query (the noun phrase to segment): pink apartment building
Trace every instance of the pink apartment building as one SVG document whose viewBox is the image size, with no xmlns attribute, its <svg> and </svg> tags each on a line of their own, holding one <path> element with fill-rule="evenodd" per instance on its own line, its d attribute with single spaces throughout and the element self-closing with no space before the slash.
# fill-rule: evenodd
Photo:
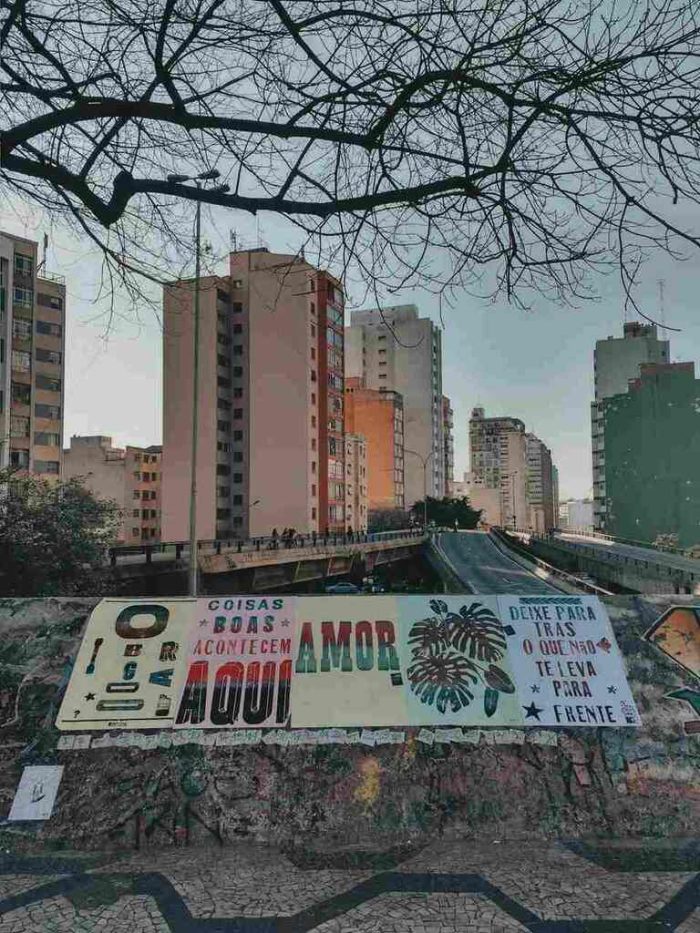
<svg viewBox="0 0 700 933">
<path fill-rule="evenodd" d="M 200 539 L 258 536 L 291 527 L 302 533 L 343 530 L 345 521 L 345 486 L 343 408 L 344 367 L 343 292 L 339 281 L 296 256 L 256 249 L 230 253 L 228 275 L 203 278 L 200 285 L 200 333 L 199 436 L 197 458 L 197 534 Z M 180 280 L 164 288 L 164 413 L 162 507 L 162 539 L 181 540 L 189 535 L 189 519 L 193 370 L 193 280 Z"/>
</svg>

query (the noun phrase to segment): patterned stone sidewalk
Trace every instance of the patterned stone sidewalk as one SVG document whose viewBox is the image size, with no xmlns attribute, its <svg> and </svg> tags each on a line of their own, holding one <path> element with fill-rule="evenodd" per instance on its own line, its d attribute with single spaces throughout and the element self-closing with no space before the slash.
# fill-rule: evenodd
<svg viewBox="0 0 700 933">
<path fill-rule="evenodd" d="M 595 849 L 552 843 L 440 842 L 418 852 L 377 858 L 377 853 L 330 853 L 310 859 L 255 846 L 151 850 L 94 859 L 47 857 L 41 859 L 4 856 L 0 860 L 0 933 L 216 933 L 298 933 L 317 931 L 324 933 L 507 933 L 524 930 L 533 933 L 642 933 L 675 929 L 679 933 L 700 933 L 700 876 L 697 872 L 697 846 L 687 858 L 674 858 L 667 850 L 646 861 L 638 849 L 631 849 L 632 860 L 615 862 L 622 870 L 610 870 Z"/>
</svg>

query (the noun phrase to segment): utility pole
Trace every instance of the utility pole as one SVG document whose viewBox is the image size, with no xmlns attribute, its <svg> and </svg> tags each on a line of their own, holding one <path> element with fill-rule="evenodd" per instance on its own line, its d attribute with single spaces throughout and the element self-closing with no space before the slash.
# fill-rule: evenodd
<svg viewBox="0 0 700 933">
<path fill-rule="evenodd" d="M 195 246 L 195 273 L 193 315 L 193 362 L 192 423 L 189 522 L 189 552 L 188 591 L 190 596 L 198 596 L 198 555 L 196 521 L 197 517 L 197 474 L 199 371 L 200 296 L 201 260 L 201 198 L 198 193 L 196 201 Z M 202 182 L 219 179 L 220 173 L 216 169 L 193 176 L 171 174 L 166 177 L 170 184 L 182 184 L 189 181 L 194 181 L 198 192 L 202 191 Z M 213 187 L 212 191 L 222 193 L 228 190 L 228 185 L 223 184 Z"/>
</svg>

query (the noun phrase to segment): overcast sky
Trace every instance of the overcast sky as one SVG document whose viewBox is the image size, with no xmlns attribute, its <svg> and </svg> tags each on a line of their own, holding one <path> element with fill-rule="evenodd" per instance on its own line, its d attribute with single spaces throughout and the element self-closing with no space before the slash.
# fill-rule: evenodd
<svg viewBox="0 0 700 933">
<path fill-rule="evenodd" d="M 443 385 L 455 411 L 455 479 L 468 469 L 468 420 L 472 406 L 483 405 L 487 416 L 508 415 L 518 417 L 550 447 L 559 470 L 561 498 L 588 496 L 591 492 L 589 405 L 593 390 L 592 354 L 596 339 L 622 335 L 623 301 L 615 275 L 595 280 L 601 296 L 597 302 L 583 302 L 577 311 L 542 302 L 528 313 L 501 301 L 495 304 L 463 295 L 455 300 L 453 309 L 443 309 Z M 95 251 L 56 230 L 52 233 L 48 267 L 67 276 L 67 350 L 65 444 L 72 434 L 110 434 L 117 445 L 161 443 L 162 437 L 161 414 L 161 324 L 150 308 L 121 307 L 122 315 L 108 327 L 102 308 L 95 306 L 101 266 Z M 670 332 L 672 360 L 697 360 L 700 355 L 700 325 L 696 295 L 700 289 L 699 260 L 683 263 L 658 255 L 644 267 L 644 310 L 652 316 L 659 314 L 659 278 L 665 281 L 665 324 L 683 329 L 678 335 Z M 217 253 L 225 254 L 230 228 L 243 235 L 246 246 L 255 246 L 258 230 L 249 218 L 207 212 L 204 225 Z M 300 243 L 292 227 L 271 217 L 260 218 L 259 239 L 272 250 L 295 251 Z M 2 219 L 2 229 L 41 241 L 45 224 L 25 211 Z M 416 302 L 421 313 L 440 323 L 437 301 L 425 292 L 406 292 L 392 298 L 391 304 Z"/>
</svg>

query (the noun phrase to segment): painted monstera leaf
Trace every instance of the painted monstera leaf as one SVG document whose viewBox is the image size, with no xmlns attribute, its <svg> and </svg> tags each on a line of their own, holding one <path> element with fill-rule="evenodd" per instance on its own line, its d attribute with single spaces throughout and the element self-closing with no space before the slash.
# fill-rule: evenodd
<svg viewBox="0 0 700 933">
<path fill-rule="evenodd" d="M 465 654 L 470 658 L 483 662 L 496 662 L 505 654 L 506 640 L 501 624 L 497 617 L 491 610 L 479 603 L 461 606 L 459 613 L 449 613 L 446 620 L 449 627 L 449 637 L 451 646 L 456 650 Z"/>
<path fill-rule="evenodd" d="M 439 617 L 429 617 L 416 622 L 412 627 L 409 633 L 408 642 L 414 657 L 440 654 L 450 649 L 450 631 L 448 623 Z"/>
<path fill-rule="evenodd" d="M 471 686 L 479 681 L 477 666 L 468 659 L 451 650 L 443 654 L 430 654 L 415 657 L 414 662 L 408 667 L 407 674 L 412 690 L 425 704 L 434 705 L 440 713 L 445 713 L 448 709 L 453 712 L 457 712 L 470 703 L 475 697 Z"/>
</svg>

